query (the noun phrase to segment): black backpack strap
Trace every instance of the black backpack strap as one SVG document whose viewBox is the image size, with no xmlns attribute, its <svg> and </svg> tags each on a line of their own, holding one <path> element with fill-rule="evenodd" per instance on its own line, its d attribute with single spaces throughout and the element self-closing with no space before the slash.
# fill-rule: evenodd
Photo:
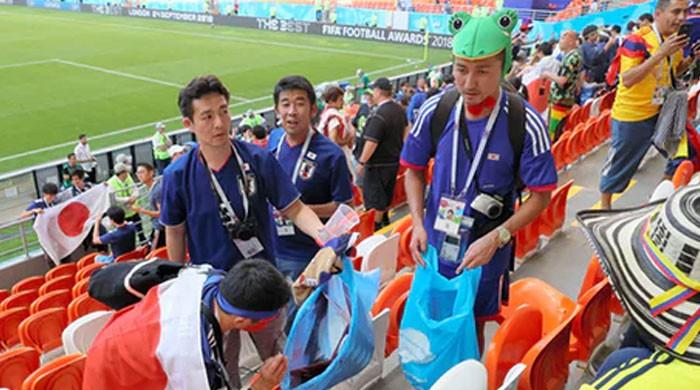
<svg viewBox="0 0 700 390">
<path fill-rule="evenodd" d="M 516 176 L 515 185 L 516 192 L 520 192 L 524 187 L 520 174 L 520 165 L 522 153 L 523 153 L 526 121 L 526 111 L 523 99 L 516 94 L 507 91 L 508 105 L 508 128 L 509 140 L 513 149 L 514 155 L 514 172 Z"/>
<path fill-rule="evenodd" d="M 211 309 L 203 302 L 200 304 L 202 313 L 209 325 L 209 331 L 206 337 L 211 349 L 212 354 L 213 366 L 207 367 L 211 388 L 214 389 L 232 389 L 226 368 L 226 363 L 223 346 L 223 335 L 219 323 Z"/>
<path fill-rule="evenodd" d="M 431 119 L 430 125 L 432 142 L 431 156 L 435 156 L 438 143 L 444 131 L 453 107 L 459 99 L 460 94 L 456 88 L 451 88 L 444 93 L 440 98 L 434 113 Z"/>
</svg>

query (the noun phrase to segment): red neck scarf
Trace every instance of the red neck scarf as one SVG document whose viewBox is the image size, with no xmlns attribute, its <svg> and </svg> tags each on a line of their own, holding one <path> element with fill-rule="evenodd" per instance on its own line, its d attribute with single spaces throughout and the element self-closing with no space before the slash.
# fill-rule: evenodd
<svg viewBox="0 0 700 390">
<path fill-rule="evenodd" d="M 496 98 L 489 96 L 480 103 L 473 105 L 467 105 L 467 110 L 472 116 L 477 116 L 483 113 L 487 109 L 493 109 L 496 103 Z"/>
</svg>

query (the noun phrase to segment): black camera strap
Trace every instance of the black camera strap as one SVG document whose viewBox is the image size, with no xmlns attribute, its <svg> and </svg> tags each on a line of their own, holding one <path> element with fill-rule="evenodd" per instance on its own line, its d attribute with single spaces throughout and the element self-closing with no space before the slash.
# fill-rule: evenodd
<svg viewBox="0 0 700 390">
<path fill-rule="evenodd" d="M 246 173 L 243 168 L 244 164 L 236 149 L 233 144 L 229 144 L 236 159 L 239 170 L 237 176 L 238 190 L 242 197 L 242 201 L 244 210 L 244 214 L 242 219 L 238 217 L 233 209 L 232 205 L 227 196 L 206 160 L 200 149 L 200 156 L 204 164 L 208 171 L 209 182 L 213 192 L 217 199 L 219 206 L 219 211 L 222 222 L 226 231 L 231 231 L 230 225 L 224 222 L 228 219 L 234 224 L 246 219 L 249 213 L 249 206 L 248 191 L 249 185 Z"/>
</svg>

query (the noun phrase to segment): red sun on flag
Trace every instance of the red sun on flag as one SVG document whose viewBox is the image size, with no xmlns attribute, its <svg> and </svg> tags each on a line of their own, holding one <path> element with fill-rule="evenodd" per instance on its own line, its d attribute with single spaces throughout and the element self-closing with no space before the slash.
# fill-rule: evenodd
<svg viewBox="0 0 700 390">
<path fill-rule="evenodd" d="M 83 232 L 84 226 L 90 215 L 89 208 L 82 203 L 74 202 L 65 206 L 60 212 L 57 218 L 57 223 L 60 229 L 66 236 L 73 237 L 79 236 Z"/>
</svg>

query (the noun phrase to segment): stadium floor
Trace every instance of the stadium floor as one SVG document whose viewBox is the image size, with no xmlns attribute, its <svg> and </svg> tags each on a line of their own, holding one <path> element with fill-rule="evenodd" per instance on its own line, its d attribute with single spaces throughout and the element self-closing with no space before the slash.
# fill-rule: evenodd
<svg viewBox="0 0 700 390">
<path fill-rule="evenodd" d="M 607 143 L 559 177 L 560 185 L 571 179 L 575 181 L 569 195 L 565 228 L 560 234 L 556 235 L 548 245 L 524 262 L 514 273 L 514 279 L 533 277 L 542 279 L 575 300 L 592 254 L 592 250 L 583 233 L 574 222 L 576 211 L 597 207 L 599 173 L 608 149 Z M 660 180 L 666 162 L 658 155 L 647 160 L 635 177 L 629 188 L 612 203 L 614 208 L 632 207 L 646 202 Z M 375 385 L 372 389 L 397 390 L 411 388 L 403 376 L 400 369 L 396 369 L 386 378 Z M 573 370 L 566 390 L 579 388 L 581 382 L 589 378 L 581 371 Z M 497 327 L 494 323 L 488 323 L 485 338 L 490 340 Z"/>
</svg>

